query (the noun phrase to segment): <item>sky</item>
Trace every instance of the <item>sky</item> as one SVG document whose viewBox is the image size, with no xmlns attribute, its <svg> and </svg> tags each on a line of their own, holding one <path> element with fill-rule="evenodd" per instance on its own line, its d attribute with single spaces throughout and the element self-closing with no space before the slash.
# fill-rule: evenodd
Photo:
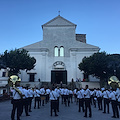
<svg viewBox="0 0 120 120">
<path fill-rule="evenodd" d="M 5 50 L 9 51 L 16 48 L 20 48 L 42 40 L 43 38 L 43 33 L 42 28 L 41 26 L 52 19 L 58 16 L 58 11 L 60 11 L 60 15 L 71 22 L 77 25 L 76 32 L 76 34 L 86 34 L 87 42 L 89 44 L 97 46 L 100 48 L 100 51 L 104 51 L 109 54 L 116 54 L 114 53 L 120 54 L 120 0 L 0 0 L 0 54 L 3 54 Z"/>
</svg>

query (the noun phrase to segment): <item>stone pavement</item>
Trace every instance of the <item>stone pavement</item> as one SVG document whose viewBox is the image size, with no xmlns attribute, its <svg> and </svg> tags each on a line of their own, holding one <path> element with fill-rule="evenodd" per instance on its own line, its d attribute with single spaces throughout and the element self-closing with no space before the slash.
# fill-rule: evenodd
<svg viewBox="0 0 120 120">
<path fill-rule="evenodd" d="M 21 120 L 81 120 L 79 119 L 84 120 L 88 119 L 91 120 L 113 120 L 118 118 L 111 118 L 112 114 L 111 105 L 110 103 L 110 114 L 103 114 L 102 111 L 98 111 L 98 108 L 94 108 L 92 105 L 92 118 L 84 118 L 84 113 L 82 112 L 78 112 L 78 105 L 75 104 L 77 103 L 74 103 L 70 104 L 70 107 L 66 107 L 62 104 L 60 102 L 60 112 L 57 114 L 60 116 L 56 117 L 54 116 L 54 112 L 52 118 L 50 115 L 50 103 L 46 103 L 48 104 L 45 104 L 45 106 L 40 106 L 40 109 L 33 109 L 33 105 L 32 108 L 32 112 L 28 113 L 31 115 L 27 117 L 26 118 L 25 113 L 24 111 L 21 117 Z M 12 107 L 11 102 L 10 104 L 10 100 L 7 101 L 1 102 L 0 103 L 0 120 L 11 120 L 10 118 Z M 34 104 L 34 101 L 33 102 Z"/>
</svg>

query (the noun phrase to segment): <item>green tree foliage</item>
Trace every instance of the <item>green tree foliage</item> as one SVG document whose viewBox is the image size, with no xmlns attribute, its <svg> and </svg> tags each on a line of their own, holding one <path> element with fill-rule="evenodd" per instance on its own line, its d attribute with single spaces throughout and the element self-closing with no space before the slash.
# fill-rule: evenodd
<svg viewBox="0 0 120 120">
<path fill-rule="evenodd" d="M 107 72 L 106 73 L 107 69 L 108 64 L 107 66 L 108 59 L 107 56 L 105 52 L 97 52 L 99 53 L 94 53 L 92 56 L 83 58 L 82 62 L 79 64 L 79 68 L 81 71 L 85 71 L 83 72 L 88 75 L 92 75 L 97 77 L 100 78 L 104 78 L 108 76 L 106 74 Z"/>
<path fill-rule="evenodd" d="M 10 70 L 10 74 L 18 74 L 20 70 L 26 70 L 24 69 L 29 70 L 30 70 L 34 68 L 35 67 L 36 59 L 33 57 L 29 57 L 31 56 L 27 53 L 29 52 L 24 49 L 20 50 L 18 49 L 14 49 L 16 50 L 12 50 L 8 52 L 7 50 L 5 51 L 3 55 L 1 55 L 0 60 L 3 61 L 4 61 L 6 68 L 7 66 Z"/>
<path fill-rule="evenodd" d="M 92 56 L 83 58 L 82 62 L 79 64 L 79 68 L 82 72 L 83 70 L 85 74 L 90 75 L 96 76 L 96 77 L 100 79 L 100 82 L 101 84 L 108 80 L 109 77 L 115 75 L 120 79 L 120 56 L 119 54 L 115 54 L 109 55 L 105 53 L 107 52 L 97 52 L 99 53 L 94 53 Z"/>
<path fill-rule="evenodd" d="M 108 65 L 109 71 L 108 72 L 112 75 L 113 75 L 117 76 L 120 81 L 120 54 L 110 54 L 112 55 L 108 55 L 109 59 L 109 61 Z"/>
</svg>

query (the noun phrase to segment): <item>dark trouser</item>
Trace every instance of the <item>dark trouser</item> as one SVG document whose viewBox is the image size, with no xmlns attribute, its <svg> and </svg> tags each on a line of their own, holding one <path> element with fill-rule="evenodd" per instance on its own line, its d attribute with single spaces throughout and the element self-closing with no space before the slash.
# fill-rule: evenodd
<svg viewBox="0 0 120 120">
<path fill-rule="evenodd" d="M 114 117 L 119 117 L 119 114 L 117 105 L 117 101 L 111 100 L 111 102 L 113 114 Z"/>
<path fill-rule="evenodd" d="M 84 111 L 84 98 L 80 99 L 79 100 L 79 110 L 77 111 L 81 112 L 81 106 L 82 108 L 83 113 Z"/>
<path fill-rule="evenodd" d="M 14 120 L 15 114 L 16 108 L 17 110 L 17 120 L 20 120 L 20 112 L 21 100 L 14 100 L 13 98 L 13 106 L 11 114 L 11 120 Z"/>
<path fill-rule="evenodd" d="M 73 94 L 70 94 L 69 97 L 72 104 L 73 102 L 72 97 L 73 99 Z"/>
<path fill-rule="evenodd" d="M 57 107 L 57 100 L 51 100 L 51 117 L 52 115 L 52 110 L 54 110 L 55 114 L 56 115 L 57 115 L 56 111 Z"/>
<path fill-rule="evenodd" d="M 100 110 L 104 109 L 102 107 L 102 97 L 99 97 L 97 98 L 98 102 L 98 109 Z"/>
<path fill-rule="evenodd" d="M 47 94 L 46 98 L 46 102 L 50 101 L 49 100 L 49 94 Z"/>
<path fill-rule="evenodd" d="M 45 100 L 46 100 L 46 96 L 45 95 L 41 95 L 41 101 L 40 102 L 42 102 L 42 106 L 44 106 Z M 41 104 L 41 103 L 40 103 L 40 104 Z"/>
<path fill-rule="evenodd" d="M 31 106 L 33 97 L 29 97 L 29 111 L 31 111 Z"/>
<path fill-rule="evenodd" d="M 61 95 L 62 103 L 63 105 L 64 99 L 64 95 Z"/>
<path fill-rule="evenodd" d="M 97 100 L 96 96 L 93 96 L 93 101 L 95 109 L 96 107 L 96 98 Z"/>
<path fill-rule="evenodd" d="M 94 98 L 92 94 L 90 98 L 91 104 L 92 105 L 93 104 L 93 100 Z"/>
<path fill-rule="evenodd" d="M 27 97 L 26 99 L 22 99 L 22 102 L 20 114 L 21 116 L 23 112 L 23 108 L 25 107 L 25 113 L 27 117 L 28 113 L 28 109 L 29 99 Z"/>
<path fill-rule="evenodd" d="M 77 96 L 78 95 L 74 94 L 74 102 L 77 102 Z"/>
<path fill-rule="evenodd" d="M 39 101 L 40 101 L 40 97 L 35 97 L 34 108 L 35 110 L 36 106 L 36 103 L 38 103 L 38 108 L 40 108 Z"/>
<path fill-rule="evenodd" d="M 57 99 L 57 104 L 56 102 L 57 108 L 58 113 L 59 111 L 59 96 Z"/>
<path fill-rule="evenodd" d="M 69 95 L 64 95 L 64 102 L 66 107 L 68 103 L 68 107 L 69 106 L 70 100 L 69 99 Z"/>
<path fill-rule="evenodd" d="M 109 99 L 104 98 L 104 113 L 106 113 L 106 105 L 107 107 L 107 111 L 109 114 L 109 101 L 110 103 Z"/>
<path fill-rule="evenodd" d="M 89 110 L 89 117 L 93 116 L 92 115 L 91 110 L 91 106 L 90 102 L 91 104 L 90 98 L 85 98 L 85 115 L 87 118 L 87 107 Z"/>
<path fill-rule="evenodd" d="M 118 107 L 120 111 L 120 102 L 118 102 Z"/>
</svg>

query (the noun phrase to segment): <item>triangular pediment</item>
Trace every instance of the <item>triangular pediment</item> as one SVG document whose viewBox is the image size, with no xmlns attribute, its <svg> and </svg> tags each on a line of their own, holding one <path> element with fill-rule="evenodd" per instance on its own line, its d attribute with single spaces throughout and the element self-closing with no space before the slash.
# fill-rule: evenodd
<svg viewBox="0 0 120 120">
<path fill-rule="evenodd" d="M 58 16 L 46 23 L 42 25 L 42 27 L 46 26 L 50 27 L 48 26 L 75 26 L 77 25 L 67 20 L 59 15 L 60 16 Z"/>
</svg>

